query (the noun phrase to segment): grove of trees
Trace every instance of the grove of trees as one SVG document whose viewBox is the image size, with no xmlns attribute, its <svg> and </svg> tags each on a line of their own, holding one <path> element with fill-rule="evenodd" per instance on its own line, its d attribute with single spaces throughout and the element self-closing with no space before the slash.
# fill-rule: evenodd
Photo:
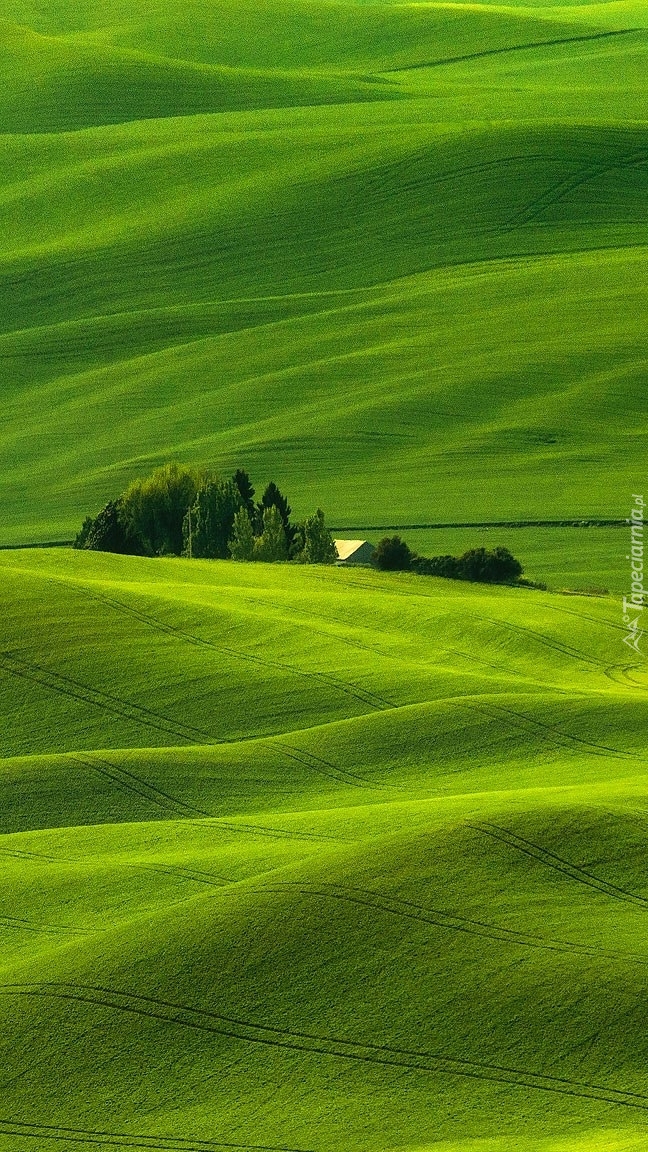
<svg viewBox="0 0 648 1152">
<path fill-rule="evenodd" d="M 74 546 L 80 548 L 146 556 L 176 555 L 197 558 L 278 561 L 291 559 L 307 563 L 333 563 L 337 557 L 333 540 L 320 508 L 302 523 L 292 523 L 290 505 L 275 483 L 269 483 L 257 504 L 254 500 L 255 492 L 248 473 L 240 469 L 228 480 L 176 463 L 170 463 L 155 470 L 150 476 L 133 481 L 117 499 L 110 502 L 93 518 L 86 518 Z"/>
<path fill-rule="evenodd" d="M 258 502 L 248 473 L 240 468 L 228 480 L 175 462 L 156 469 L 150 476 L 134 480 L 116 500 L 111 501 L 93 518 L 86 518 L 73 546 L 79 548 L 143 556 L 184 556 L 193 558 L 275 562 L 291 560 L 311 564 L 333 564 L 337 558 L 336 548 L 321 509 L 299 523 L 292 522 L 289 502 L 273 481 L 268 484 Z M 514 583 L 522 576 L 522 566 L 505 547 L 471 549 L 459 557 L 447 555 L 427 558 L 416 555 L 398 535 L 380 539 L 371 561 L 379 569 L 490 583 Z"/>
</svg>

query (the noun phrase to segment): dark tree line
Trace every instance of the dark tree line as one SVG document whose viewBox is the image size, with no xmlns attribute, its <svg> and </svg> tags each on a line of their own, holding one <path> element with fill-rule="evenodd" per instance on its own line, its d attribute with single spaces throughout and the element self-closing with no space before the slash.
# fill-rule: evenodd
<svg viewBox="0 0 648 1152">
<path fill-rule="evenodd" d="M 333 563 L 336 558 L 335 547 L 321 510 L 299 524 L 292 523 L 290 505 L 275 483 L 268 484 L 259 501 L 255 503 L 255 490 L 247 473 L 239 468 L 229 480 L 172 462 L 156 470 L 152 475 L 132 482 L 122 495 L 109 503 L 93 518 L 85 519 L 74 547 L 142 556 L 181 555 L 196 558 L 259 560 L 271 561 L 292 559 L 310 563 Z"/>
<path fill-rule="evenodd" d="M 278 561 L 293 560 L 305 563 L 334 563 L 338 556 L 321 508 L 302 522 L 293 523 L 290 503 L 274 482 L 268 484 L 257 502 L 248 472 L 239 468 L 229 480 L 176 463 L 169 463 L 155 470 L 150 476 L 134 480 L 116 500 L 111 501 L 94 517 L 85 520 L 74 544 L 78 548 L 142 556 L 186 556 L 191 558 Z M 522 576 L 522 566 L 505 547 L 471 549 L 458 558 L 448 555 L 428 558 L 417 556 L 399 536 L 382 538 L 371 559 L 375 566 L 384 570 L 409 570 L 420 574 L 491 583 L 513 583 Z"/>
<path fill-rule="evenodd" d="M 410 570 L 422 575 L 430 575 L 476 582 L 499 583 L 515 583 L 521 576 L 524 568 L 506 547 L 497 547 L 491 550 L 481 547 L 468 550 L 459 557 L 448 555 L 427 558 L 416 555 L 399 536 L 384 537 L 376 548 L 373 559 L 376 566 L 384 570 Z"/>
</svg>

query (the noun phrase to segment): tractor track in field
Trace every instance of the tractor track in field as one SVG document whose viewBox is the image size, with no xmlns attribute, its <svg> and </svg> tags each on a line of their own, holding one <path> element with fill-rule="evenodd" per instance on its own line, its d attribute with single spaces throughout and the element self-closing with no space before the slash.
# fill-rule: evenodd
<svg viewBox="0 0 648 1152">
<path fill-rule="evenodd" d="M 631 673 L 637 671 L 639 667 L 636 663 L 629 665 L 614 665 L 605 669 L 605 674 L 612 682 L 625 688 L 630 688 L 635 690 L 644 692 L 648 691 L 648 685 L 644 684 L 637 684 L 632 678 Z"/>
<path fill-rule="evenodd" d="M 293 604 L 286 605 L 258 598 L 243 597 L 246 602 L 256 606 L 269 606 L 284 615 L 295 615 L 300 614 L 307 617 L 308 622 L 301 625 L 312 635 L 318 635 L 335 644 L 342 644 L 346 646 L 382 659 L 403 661 L 395 652 L 384 651 L 356 638 L 352 639 L 341 631 L 328 631 L 312 626 L 313 619 L 333 624 L 337 628 L 347 629 L 351 627 L 357 627 L 357 622 L 352 622 L 343 618 L 322 616 L 320 612 L 312 613 Z M 382 706 L 389 708 L 395 706 L 383 697 L 366 689 L 360 690 L 373 698 Z M 325 673 L 305 673 L 318 678 L 324 677 L 338 684 L 343 683 Z"/>
<path fill-rule="evenodd" d="M 202 647 L 222 655 L 273 670 L 278 670 L 313 681 L 324 683 L 364 704 L 377 710 L 383 710 L 393 707 L 392 703 L 369 690 L 350 684 L 324 672 L 312 672 L 278 661 L 269 660 L 198 636 L 174 625 L 168 624 L 156 617 L 115 598 L 93 593 L 85 593 L 105 605 L 133 618 L 153 629 L 196 647 Z"/>
<path fill-rule="evenodd" d="M 138 863 L 128 865 L 128 866 L 165 875 L 174 876 L 208 886 L 220 889 L 234 882 L 231 878 L 215 873 L 206 872 L 181 866 Z"/>
<path fill-rule="evenodd" d="M 593 180 L 611 171 L 644 166 L 648 160 L 648 153 L 644 150 L 624 157 L 619 157 L 604 164 L 593 165 L 557 182 L 542 194 L 533 200 L 517 214 L 509 219 L 500 231 L 510 230 L 538 219 L 544 209 L 558 203 L 570 192 L 585 186 Z"/>
<path fill-rule="evenodd" d="M 288 745 L 282 744 L 273 738 L 272 746 L 276 747 L 287 757 L 328 778 L 340 783 L 348 784 L 354 787 L 367 789 L 386 789 L 391 790 L 391 786 L 384 784 L 375 784 L 361 776 L 343 769 L 320 757 L 303 749 L 298 749 Z"/>
<path fill-rule="evenodd" d="M 468 705 L 471 709 L 495 719 L 501 714 L 523 723 L 529 727 L 539 729 L 550 734 L 552 741 L 562 748 L 571 748 L 575 745 L 581 746 L 593 755 L 609 758 L 613 758 L 644 764 L 641 754 L 623 750 L 610 746 L 603 745 L 564 731 L 549 723 L 505 707 L 500 704 L 494 702 L 489 704 L 479 705 L 474 704 Z"/>
<path fill-rule="evenodd" d="M 121 992 L 100 986 L 42 982 L 0 986 L 0 996 L 46 998 L 78 1003 L 125 1013 L 157 1022 L 175 1025 L 231 1039 L 314 1056 L 322 1056 L 374 1066 L 395 1068 L 438 1075 L 449 1075 L 597 1101 L 648 1112 L 648 1095 L 624 1089 L 483 1061 L 454 1057 L 438 1053 L 299 1031 L 251 1022 L 145 995 Z"/>
<path fill-rule="evenodd" d="M 597 877 L 551 851 L 508 830 L 492 823 L 469 823 L 467 826 L 498 841 L 565 876 L 597 892 L 608 896 L 616 900 L 648 910 L 648 899 L 621 887 Z"/>
<path fill-rule="evenodd" d="M 94 771 L 117 786 L 123 792 L 130 792 L 158 805 L 165 811 L 184 818 L 198 816 L 211 818 L 213 814 L 209 813 L 165 792 L 137 775 L 103 758 L 98 757 L 84 758 L 76 754 L 68 754 L 67 758 Z"/>
<path fill-rule="evenodd" d="M 50 934 L 68 933 L 74 935 L 85 935 L 93 929 L 84 929 L 66 925 L 59 925 L 41 924 L 23 918 L 0 914 L 0 928 L 6 928 L 20 930 L 37 933 Z"/>
<path fill-rule="evenodd" d="M 524 673 L 517 669 L 503 663 L 495 663 L 472 653 L 467 653 L 457 649 L 446 649 L 445 652 L 454 656 L 489 668 L 499 673 L 521 677 L 529 683 L 530 678 Z M 534 680 L 530 682 L 536 683 Z"/>
<path fill-rule="evenodd" d="M 295 839 L 317 843 L 354 843 L 354 840 L 344 840 L 340 837 L 303 831 L 296 831 L 275 828 L 271 826 L 237 823 L 216 817 L 212 817 L 208 826 L 202 820 L 199 826 L 223 830 L 227 832 L 243 832 L 247 834 L 277 839 Z M 196 820 L 184 822 L 186 823 L 197 824 Z"/>
<path fill-rule="evenodd" d="M 561 643 L 548 637 L 543 633 L 524 625 L 517 625 L 506 619 L 493 618 L 466 610 L 464 616 L 479 623 L 487 623 L 499 629 L 507 629 L 524 637 L 530 637 L 543 646 L 560 655 L 580 660 L 605 673 L 606 666 L 600 658 L 588 655 L 583 651 Z M 390 587 L 388 591 L 389 596 L 403 597 L 411 601 L 412 597 L 438 600 L 438 595 L 433 595 L 417 589 L 412 591 Z M 374 592 L 376 587 L 368 582 L 357 579 L 348 579 L 347 584 Z M 554 690 L 566 692 L 563 688 Z M 496 585 L 496 587 L 506 587 L 506 585 Z"/>
<path fill-rule="evenodd" d="M 599 946 L 539 936 L 468 918 L 455 913 L 437 909 L 375 891 L 333 884 L 323 884 L 319 888 L 296 881 L 262 886 L 256 891 L 263 892 L 295 891 L 301 895 L 335 899 L 375 909 L 389 914 L 439 927 L 505 943 L 545 950 L 625 962 L 648 966 L 648 957 L 608 950 Z"/>
<path fill-rule="evenodd" d="M 179 878 L 218 888 L 238 882 L 224 875 L 179 865 L 161 863 L 148 863 L 144 861 L 115 861 L 107 860 L 113 867 L 126 868 L 130 870 L 152 872 Z M 11 851 L 0 847 L 0 855 L 10 856 L 19 860 L 42 861 L 47 864 L 64 864 L 76 867 L 93 868 L 95 861 L 84 857 L 61 857 L 29 852 Z M 64 930 L 83 932 L 97 931 L 95 927 L 79 928 L 70 927 Z M 99 867 L 108 862 L 101 860 Z M 3 917 L 0 916 L 0 925 Z"/>
<path fill-rule="evenodd" d="M 149 1149 L 153 1152 L 215 1152 L 219 1149 L 230 1149 L 242 1152 L 310 1152 L 310 1150 L 290 1148 L 286 1146 L 246 1144 L 197 1138 L 122 1133 L 102 1130 L 81 1129 L 65 1126 L 28 1123 L 10 1119 L 0 1119 L 0 1136 L 6 1135 L 50 1141 L 96 1145 L 106 1147 Z"/>
<path fill-rule="evenodd" d="M 8 849 L 0 846 L 0 855 L 9 856 L 22 861 L 26 860 L 30 861 L 34 860 L 39 861 L 44 861 L 48 863 L 75 862 L 67 859 L 46 854 L 26 850 L 14 849 Z M 0 838 L 4 838 L 5 835 L 11 835 L 15 833 L 1 833 Z"/>
<path fill-rule="evenodd" d="M 537 642 L 560 655 L 580 660 L 595 667 L 604 672 L 605 668 L 604 662 L 598 657 L 589 656 L 580 650 L 554 640 L 549 639 L 545 634 L 527 626 L 514 624 L 508 620 L 492 618 L 470 612 L 465 614 L 480 623 L 486 622 L 499 628 L 505 628 L 514 633 L 530 637 Z"/>
<path fill-rule="evenodd" d="M 188 725 L 178 724 L 163 715 L 141 705 L 135 704 L 113 695 L 91 687 L 62 674 L 49 671 L 34 663 L 29 662 L 15 653 L 5 651 L 0 653 L 0 670 L 49 690 L 76 700 L 123 719 L 157 731 L 186 743 L 215 744 L 219 741 L 207 733 Z"/>
<path fill-rule="evenodd" d="M 444 66 L 481 59 L 492 56 L 526 51 L 541 48 L 558 46 L 575 43 L 587 42 L 640 33 L 644 30 L 640 28 L 628 28 L 573 36 L 506 46 L 450 57 L 440 58 L 436 60 L 398 67 L 385 69 L 382 74 L 390 74 Z"/>
</svg>

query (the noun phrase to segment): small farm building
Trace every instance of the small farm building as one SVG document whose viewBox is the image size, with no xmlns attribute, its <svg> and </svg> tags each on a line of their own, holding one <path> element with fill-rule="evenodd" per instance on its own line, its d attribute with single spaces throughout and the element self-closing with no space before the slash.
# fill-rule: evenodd
<svg viewBox="0 0 648 1152">
<path fill-rule="evenodd" d="M 372 543 L 362 540 L 336 540 L 334 541 L 338 557 L 337 564 L 342 566 L 353 565 L 362 565 L 367 566 L 371 564 L 371 560 L 375 547 Z"/>
</svg>

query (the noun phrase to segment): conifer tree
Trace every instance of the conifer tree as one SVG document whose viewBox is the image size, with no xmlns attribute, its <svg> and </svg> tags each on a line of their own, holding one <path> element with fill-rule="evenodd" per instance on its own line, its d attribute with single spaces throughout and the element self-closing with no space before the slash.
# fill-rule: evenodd
<svg viewBox="0 0 648 1152">
<path fill-rule="evenodd" d="M 246 508 L 242 507 L 235 513 L 232 532 L 229 543 L 230 554 L 233 559 L 247 561 L 255 559 L 255 539 L 252 521 Z"/>
<path fill-rule="evenodd" d="M 296 528 L 290 522 L 291 509 L 286 498 L 274 482 L 270 482 L 264 492 L 261 501 L 257 506 L 258 516 L 258 530 L 262 531 L 263 516 L 266 510 L 271 507 L 276 507 L 280 514 L 284 529 L 288 546 L 292 544 Z"/>
<path fill-rule="evenodd" d="M 307 563 L 334 563 L 337 558 L 336 548 L 331 534 L 326 525 L 323 511 L 319 508 L 312 516 L 306 519 L 304 526 L 304 545 L 299 559 Z"/>
<path fill-rule="evenodd" d="M 288 556 L 288 548 L 285 529 L 279 509 L 275 505 L 271 505 L 263 512 L 263 530 L 261 535 L 255 540 L 254 553 L 256 559 L 268 562 L 286 560 Z"/>
<path fill-rule="evenodd" d="M 242 504 L 245 509 L 252 524 L 254 523 L 256 510 L 254 500 L 255 490 L 252 485 L 248 472 L 242 469 L 238 469 L 235 473 L 232 479 L 241 496 Z"/>
</svg>

